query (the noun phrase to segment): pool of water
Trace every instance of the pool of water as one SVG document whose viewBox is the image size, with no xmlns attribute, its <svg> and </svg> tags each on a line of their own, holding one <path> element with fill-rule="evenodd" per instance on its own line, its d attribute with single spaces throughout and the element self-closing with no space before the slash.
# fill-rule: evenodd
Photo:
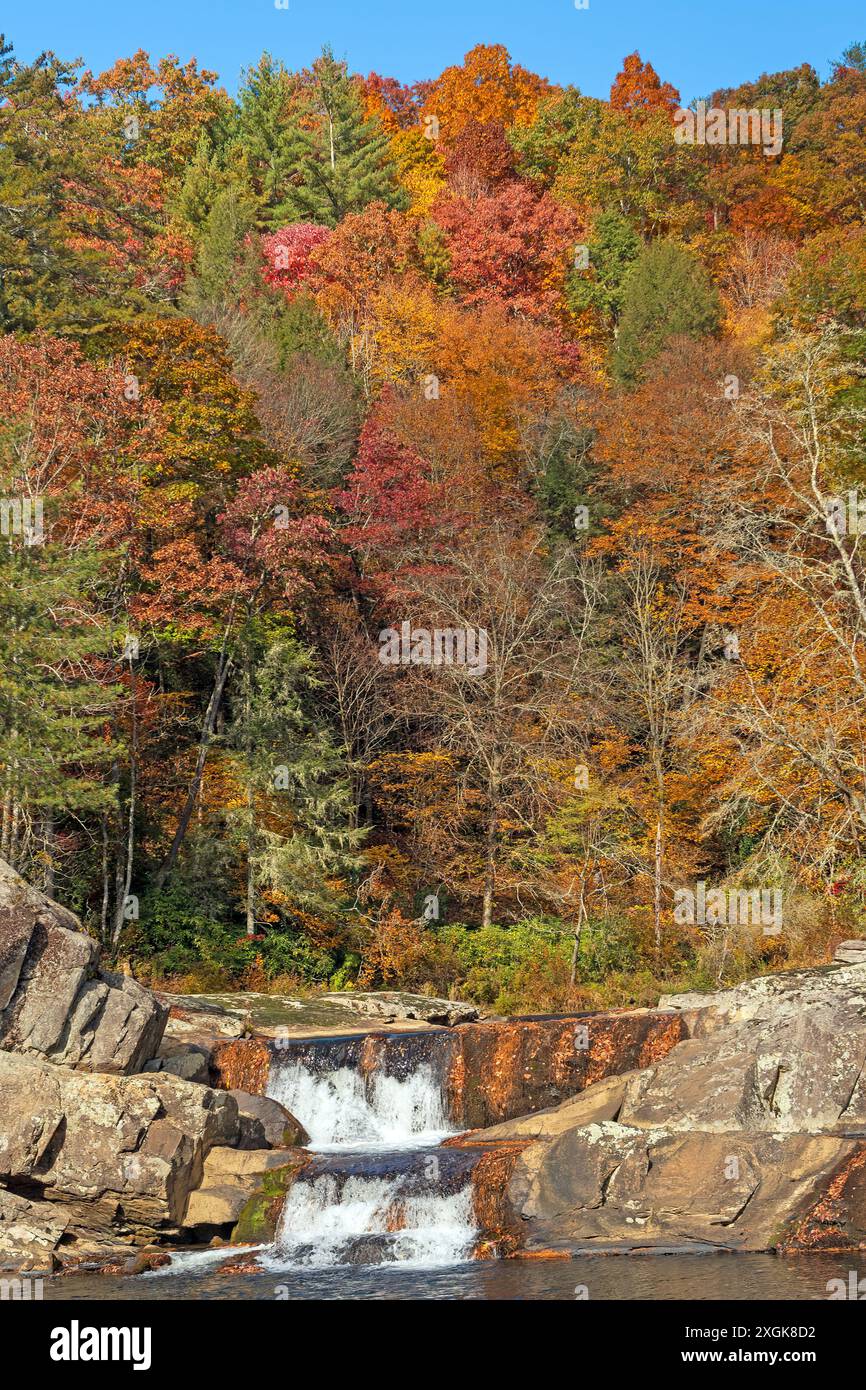
<svg viewBox="0 0 866 1390">
<path fill-rule="evenodd" d="M 560 1260 L 518 1260 L 470 1263 L 435 1269 L 390 1265 L 278 1270 L 249 1275 L 223 1274 L 212 1263 L 159 1277 L 118 1278 L 98 1276 L 74 1276 L 45 1280 L 45 1299 L 96 1300 L 476 1300 L 676 1300 L 797 1301 L 828 1300 L 831 1280 L 848 1281 L 851 1270 L 861 1279 L 866 1275 L 866 1255 L 805 1255 L 797 1256 L 711 1254 L 650 1256 L 599 1256 Z"/>
</svg>

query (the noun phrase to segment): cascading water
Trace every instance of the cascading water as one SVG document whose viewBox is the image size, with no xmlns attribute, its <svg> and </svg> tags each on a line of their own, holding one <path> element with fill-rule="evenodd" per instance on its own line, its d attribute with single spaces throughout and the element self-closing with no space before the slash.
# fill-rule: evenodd
<svg viewBox="0 0 866 1390">
<path fill-rule="evenodd" d="M 318 1268 L 344 1264 L 381 1264 L 450 1265 L 470 1258 L 476 1235 L 471 1182 L 466 1155 L 460 1151 L 428 1150 L 379 1155 L 368 1165 L 360 1154 L 353 1166 L 330 1159 L 314 1162 L 290 1189 L 279 1226 L 272 1261 L 281 1266 Z M 454 1152 L 460 1163 L 447 1167 L 440 1155 Z"/>
<path fill-rule="evenodd" d="M 435 1144 L 455 1131 L 448 1120 L 443 1080 L 443 1058 L 432 1055 L 429 1048 L 386 1049 L 377 1066 L 365 1066 L 365 1049 L 369 1051 L 368 1039 L 358 1038 L 295 1046 L 274 1053 L 266 1094 L 279 1101 L 304 1125 L 310 1135 L 310 1147 L 318 1151 L 348 1148 L 369 1150 L 379 1147 L 395 1149 Z"/>
<path fill-rule="evenodd" d="M 372 1036 L 298 1043 L 275 1049 L 266 1093 L 286 1106 L 310 1133 L 310 1147 L 317 1155 L 292 1185 L 285 1203 L 274 1247 L 261 1261 L 272 1268 L 395 1263 L 431 1266 L 453 1265 L 470 1258 L 477 1233 L 471 1181 L 472 1156 L 461 1149 L 435 1147 L 455 1131 L 448 1118 L 447 1088 L 448 1038 L 438 1035 Z"/>
</svg>

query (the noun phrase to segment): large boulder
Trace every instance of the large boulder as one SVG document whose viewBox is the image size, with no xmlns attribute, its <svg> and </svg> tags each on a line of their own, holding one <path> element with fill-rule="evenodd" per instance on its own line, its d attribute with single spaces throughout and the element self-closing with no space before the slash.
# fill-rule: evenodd
<svg viewBox="0 0 866 1390">
<path fill-rule="evenodd" d="M 99 944 L 83 932 L 75 916 L 25 883 L 5 861 L 0 860 L 0 1049 L 43 1058 L 83 1070 L 129 1074 L 137 1071 L 158 1050 L 169 1011 L 134 980 L 99 969 Z"/>
<path fill-rule="evenodd" d="M 249 1093 L 237 1088 L 229 1092 L 235 1100 L 238 1108 L 240 1132 L 238 1148 L 285 1148 L 309 1144 L 309 1134 L 295 1117 L 279 1102 L 269 1097 Z"/>
<path fill-rule="evenodd" d="M 670 996 L 661 1001 L 665 1011 L 679 1013 L 691 1036 L 630 1075 L 599 1082 L 558 1108 L 490 1129 L 475 1137 L 500 1143 L 529 1138 L 515 1161 L 509 1185 L 510 1206 L 521 1218 L 528 1248 L 569 1250 L 846 1248 L 866 1245 L 866 964 L 845 964 L 765 977 L 714 995 Z"/>
<path fill-rule="evenodd" d="M 712 1134 L 638 1130 L 610 1120 L 570 1129 L 552 1139 L 543 1155 L 528 1150 L 518 1159 L 508 1193 L 532 1228 L 531 1244 L 577 1252 L 595 1249 L 721 1248 L 756 1251 L 776 1248 L 792 1237 L 814 1201 L 861 1146 L 854 1141 L 809 1134 Z M 866 1202 L 861 1202 L 850 1231 L 855 1245 L 866 1239 Z"/>
<path fill-rule="evenodd" d="M 71 1216 L 59 1202 L 35 1201 L 0 1188 L 0 1270 L 20 1270 L 51 1271 L 54 1265 L 54 1252 L 64 1236 Z"/>
<path fill-rule="evenodd" d="M 202 1181 L 205 1160 L 212 1147 L 232 1144 L 238 1137 L 238 1108 L 231 1095 L 165 1075 L 113 1076 L 82 1073 L 34 1058 L 0 1052 L 0 1112 L 4 1123 L 0 1138 L 0 1184 L 13 1194 L 25 1195 L 39 1210 L 40 1220 L 49 1204 L 60 1203 L 67 1218 L 64 1234 L 67 1241 L 104 1243 L 124 1238 L 141 1242 L 159 1233 L 174 1234 L 180 1229 L 190 1194 Z M 0 1249 L 5 1234 L 0 1223 Z"/>
<path fill-rule="evenodd" d="M 246 1021 L 218 1006 L 195 1000 L 191 1002 L 180 996 L 156 991 L 156 997 L 169 1011 L 162 1040 L 156 1055 L 147 1062 L 144 1069 L 150 1071 L 164 1071 L 188 1080 L 209 1083 L 213 1080 L 215 1061 L 214 1050 L 219 1043 L 241 1039 L 247 1032 Z"/>
<path fill-rule="evenodd" d="M 211 1150 L 205 1162 L 202 1183 L 190 1196 L 184 1219 L 184 1227 L 199 1239 L 217 1234 L 229 1235 L 253 1195 L 261 1190 L 267 1175 L 273 1171 L 295 1173 L 307 1160 L 307 1155 L 302 1152 L 295 1153 L 284 1150 L 240 1150 L 219 1147 Z"/>
<path fill-rule="evenodd" d="M 624 1124 L 710 1131 L 737 1129 L 782 1132 L 822 1132 L 838 1128 L 849 1134 L 855 1126 L 866 1136 L 866 966 L 844 965 L 770 975 L 710 996 L 669 996 L 663 1006 L 689 1015 L 692 1038 L 634 1080 L 619 1116 Z"/>
<path fill-rule="evenodd" d="M 164 1040 L 158 1056 L 148 1061 L 143 1068 L 144 1072 L 164 1072 L 189 1081 L 208 1084 L 210 1080 L 211 1062 L 210 1050 L 198 1045 L 175 1045 L 167 1048 Z"/>
<path fill-rule="evenodd" d="M 175 1011 L 176 1034 L 162 1041 L 171 1005 L 124 976 L 100 969 L 100 950 L 73 915 L 25 883 L 8 865 L 0 861 L 0 1268 L 41 1269 L 91 1259 L 128 1261 L 129 1249 L 217 1228 L 229 1234 L 241 1210 L 271 1168 L 287 1165 L 287 1145 L 306 1141 L 305 1132 L 277 1102 L 241 1094 L 238 1098 L 208 1085 L 214 1040 L 235 1040 L 246 1029 L 222 1010 Z M 223 1154 L 205 1172 L 210 1153 Z"/>
<path fill-rule="evenodd" d="M 866 939 L 843 940 L 836 948 L 834 954 L 834 962 L 848 964 L 861 964 L 866 963 Z"/>
</svg>

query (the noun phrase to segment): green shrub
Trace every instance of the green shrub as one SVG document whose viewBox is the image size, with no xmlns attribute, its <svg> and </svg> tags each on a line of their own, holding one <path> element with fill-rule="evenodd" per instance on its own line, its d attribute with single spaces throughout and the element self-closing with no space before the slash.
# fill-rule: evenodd
<svg viewBox="0 0 866 1390">
<path fill-rule="evenodd" d="M 517 996 L 524 997 L 526 981 L 534 977 L 548 977 L 551 973 L 560 980 L 563 964 L 567 969 L 570 956 L 570 944 L 555 927 L 538 919 L 506 927 L 496 926 L 473 928 L 460 924 L 444 926 L 433 933 L 436 951 L 441 949 L 451 957 L 460 977 L 455 983 L 462 994 L 474 1002 L 507 1011 Z"/>
<path fill-rule="evenodd" d="M 236 921 L 207 916 L 189 888 L 181 883 L 142 899 L 139 922 L 131 924 L 122 944 L 125 952 L 134 963 L 138 972 L 151 978 L 167 978 L 193 973 L 237 983 L 256 967 L 269 979 L 289 974 L 306 983 L 326 983 L 341 964 L 340 952 L 322 950 L 299 930 L 282 925 L 269 928 L 266 932 L 248 938 Z"/>
<path fill-rule="evenodd" d="M 594 919 L 586 924 L 582 932 L 577 974 L 579 981 L 589 983 L 601 982 L 614 972 L 628 972 L 638 969 L 640 962 L 640 953 L 634 934 L 627 922 L 620 918 Z"/>
</svg>

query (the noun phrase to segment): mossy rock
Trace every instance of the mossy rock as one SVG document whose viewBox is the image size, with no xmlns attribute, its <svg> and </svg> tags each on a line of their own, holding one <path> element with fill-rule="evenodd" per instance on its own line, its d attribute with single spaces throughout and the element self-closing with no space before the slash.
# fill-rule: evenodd
<svg viewBox="0 0 866 1390">
<path fill-rule="evenodd" d="M 293 1161 L 264 1173 L 260 1186 L 246 1202 L 231 1233 L 230 1242 L 234 1244 L 259 1243 L 268 1243 L 273 1241 L 287 1194 L 297 1175 L 309 1160 L 309 1155 L 303 1154 Z"/>
</svg>

